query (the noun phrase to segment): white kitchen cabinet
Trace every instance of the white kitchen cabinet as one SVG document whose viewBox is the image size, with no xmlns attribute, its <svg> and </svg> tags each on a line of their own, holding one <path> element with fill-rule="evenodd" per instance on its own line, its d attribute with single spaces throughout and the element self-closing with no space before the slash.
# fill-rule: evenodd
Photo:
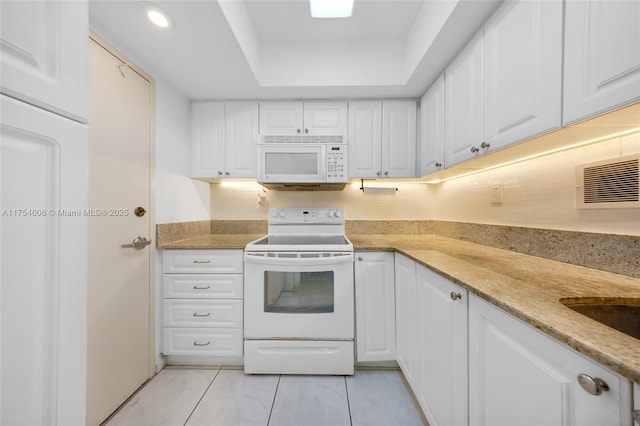
<svg viewBox="0 0 640 426">
<path fill-rule="evenodd" d="M 88 2 L 82 1 L 49 0 L 51 1 L 0 1 L 1 73 L 2 77 L 0 89 L 2 93 L 80 122 L 86 124 L 88 115 Z"/>
<path fill-rule="evenodd" d="M 0 222 L 1 246 L 1 361 L 0 424 L 84 424 L 86 387 L 86 329 L 87 219 L 84 212 L 87 207 L 87 126 L 0 94 L 1 109 L 0 142 L 1 176 L 0 205 L 2 213 Z M 88 44 L 86 33 L 82 39 Z M 3 24 L 5 19 L 3 2 Z"/>
<path fill-rule="evenodd" d="M 483 141 L 489 145 L 488 152 L 561 127 L 563 1 L 559 0 L 507 1 L 484 25 L 484 136 Z"/>
<path fill-rule="evenodd" d="M 472 158 L 479 154 L 484 132 L 483 99 L 483 29 L 467 45 L 445 71 L 445 166 L 448 167 Z"/>
<path fill-rule="evenodd" d="M 418 148 L 419 154 L 419 175 L 422 176 L 441 170 L 444 165 L 444 154 L 445 134 L 444 130 L 445 122 L 445 103 L 444 99 L 445 83 L 445 77 L 443 73 L 428 90 L 422 98 L 420 104 L 421 131 Z"/>
<path fill-rule="evenodd" d="M 356 252 L 355 273 L 356 333 L 356 358 L 358 362 L 381 361 L 392 361 L 396 359 L 396 323 L 394 261 L 394 254 L 390 252 Z"/>
<path fill-rule="evenodd" d="M 215 357 L 211 360 L 242 356 L 243 322 L 243 250 L 165 250 L 163 254 L 163 320 L 164 332 L 163 355 L 192 357 L 203 356 Z"/>
<path fill-rule="evenodd" d="M 467 305 L 467 291 L 422 265 L 417 265 L 416 297 L 417 305 L 417 332 L 415 338 L 418 356 L 417 369 L 417 384 L 414 388 L 414 392 L 430 424 L 439 425 L 464 425 L 468 422 L 467 400 L 468 384 L 467 361 L 468 349 L 467 342 L 468 328 Z"/>
<path fill-rule="evenodd" d="M 349 102 L 349 177 L 356 178 L 405 178 L 416 177 L 416 102 L 412 100 L 387 100 L 380 102 L 371 101 L 355 102 Z"/>
<path fill-rule="evenodd" d="M 324 101 L 308 102 L 296 102 L 262 101 L 260 105 L 260 135 L 299 135 L 303 134 L 314 135 L 347 135 L 347 102 Z"/>
<path fill-rule="evenodd" d="M 543 425 L 631 425 L 631 383 L 626 379 L 608 370 L 485 301 L 473 295 L 469 299 L 469 423 L 475 425 L 503 425 L 520 424 Z M 601 379 L 608 384 L 609 390 L 597 396 L 591 395 L 581 388 L 577 380 L 579 373 Z"/>
<path fill-rule="evenodd" d="M 586 0 L 584 1 L 567 1 L 565 13 L 564 78 L 564 92 L 563 123 L 568 124 L 640 99 L 640 2 L 633 1 Z"/>
<path fill-rule="evenodd" d="M 445 166 L 451 166 L 474 157 L 560 127 L 561 123 L 562 39 L 562 17 L 563 3 L 558 0 L 546 0 L 505 2 L 445 71 Z"/>
<path fill-rule="evenodd" d="M 418 360 L 417 345 L 415 337 L 418 331 L 417 318 L 416 285 L 416 262 L 413 260 L 401 254 L 395 253 L 394 265 L 396 300 L 396 359 L 407 381 L 413 390 L 417 389 L 418 382 L 416 369 Z"/>
<path fill-rule="evenodd" d="M 349 177 L 370 178 L 378 177 L 376 173 L 381 170 L 382 158 L 382 101 L 359 101 L 357 102 L 349 102 L 348 120 L 349 126 L 348 132 L 349 156 Z"/>
<path fill-rule="evenodd" d="M 193 102 L 192 107 L 192 177 L 209 178 L 256 178 L 258 130 L 258 102 Z"/>
</svg>

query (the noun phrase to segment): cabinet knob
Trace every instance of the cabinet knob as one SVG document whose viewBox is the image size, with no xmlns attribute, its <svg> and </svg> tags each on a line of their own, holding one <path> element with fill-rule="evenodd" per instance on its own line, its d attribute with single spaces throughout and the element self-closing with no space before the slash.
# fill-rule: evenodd
<svg viewBox="0 0 640 426">
<path fill-rule="evenodd" d="M 488 143 L 484 141 L 483 141 L 480 146 L 481 148 L 485 149 L 490 147 L 490 143 Z"/>
<path fill-rule="evenodd" d="M 480 149 L 480 148 L 473 146 L 472 146 L 470 150 L 471 150 L 472 153 L 477 153 Z"/>
<path fill-rule="evenodd" d="M 361 257 L 360 255 L 358 258 L 358 261 L 362 261 L 363 259 L 362 255 Z"/>
<path fill-rule="evenodd" d="M 385 176 L 388 176 L 389 174 L 388 170 L 387 172 L 386 170 L 384 173 Z"/>
<path fill-rule="evenodd" d="M 381 171 L 377 171 L 376 174 L 377 176 L 381 176 L 382 172 L 381 174 Z"/>
<path fill-rule="evenodd" d="M 604 392 L 608 391 L 609 387 L 606 382 L 599 378 L 594 378 L 586 374 L 582 373 L 577 376 L 577 378 L 579 383 L 583 389 L 592 395 L 600 395 Z"/>
<path fill-rule="evenodd" d="M 218 171 L 217 173 L 219 176 L 223 175 L 223 172 L 222 171 Z"/>
<path fill-rule="evenodd" d="M 230 175 L 230 172 L 226 171 L 225 170 L 225 175 L 228 176 Z"/>
<path fill-rule="evenodd" d="M 308 134 L 309 133 L 309 129 L 307 128 L 305 128 L 304 131 L 305 134 Z"/>
<path fill-rule="evenodd" d="M 438 168 L 442 167 L 442 163 L 438 162 L 436 162 L 435 165 L 435 167 L 439 167 Z"/>
<path fill-rule="evenodd" d="M 302 132 L 300 128 L 296 129 L 296 132 L 299 134 Z"/>
<path fill-rule="evenodd" d="M 450 294 L 451 299 L 455 301 L 462 298 L 460 297 L 462 297 L 460 293 L 453 291 Z"/>
</svg>

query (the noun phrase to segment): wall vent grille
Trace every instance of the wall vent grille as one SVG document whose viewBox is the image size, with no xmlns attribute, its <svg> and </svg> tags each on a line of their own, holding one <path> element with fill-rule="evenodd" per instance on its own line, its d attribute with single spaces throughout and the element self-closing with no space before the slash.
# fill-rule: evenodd
<svg viewBox="0 0 640 426">
<path fill-rule="evenodd" d="M 593 208 L 640 208 L 640 155 L 627 157 L 619 158 L 593 163 L 577 166 L 578 193 L 577 200 L 577 207 L 586 209 Z"/>
</svg>

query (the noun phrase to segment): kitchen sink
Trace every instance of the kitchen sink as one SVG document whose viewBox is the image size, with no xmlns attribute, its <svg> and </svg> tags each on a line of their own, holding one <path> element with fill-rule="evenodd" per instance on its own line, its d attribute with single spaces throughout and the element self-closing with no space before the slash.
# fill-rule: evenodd
<svg viewBox="0 0 640 426">
<path fill-rule="evenodd" d="M 637 339 L 640 339 L 640 298 L 566 298 L 559 301 L 569 308 L 592 319 Z"/>
</svg>

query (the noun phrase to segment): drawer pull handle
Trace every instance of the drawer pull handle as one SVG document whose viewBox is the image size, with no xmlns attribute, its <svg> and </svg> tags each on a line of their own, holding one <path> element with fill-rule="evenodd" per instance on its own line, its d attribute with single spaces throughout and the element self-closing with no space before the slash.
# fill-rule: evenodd
<svg viewBox="0 0 640 426">
<path fill-rule="evenodd" d="M 210 313 L 202 314 L 200 314 L 196 312 L 197 313 L 193 313 L 193 317 L 206 317 L 210 316 Z"/>
<path fill-rule="evenodd" d="M 205 261 L 195 260 L 192 262 L 195 264 L 207 264 L 211 262 L 210 260 Z"/>
<path fill-rule="evenodd" d="M 199 286 L 195 285 L 194 284 L 193 289 L 199 290 L 203 290 L 210 289 L 210 286 L 202 286 L 204 287 Z"/>
<path fill-rule="evenodd" d="M 197 340 L 193 342 L 193 345 L 196 346 L 206 346 L 210 344 L 212 342 L 208 341 L 205 343 L 199 343 Z"/>
</svg>

